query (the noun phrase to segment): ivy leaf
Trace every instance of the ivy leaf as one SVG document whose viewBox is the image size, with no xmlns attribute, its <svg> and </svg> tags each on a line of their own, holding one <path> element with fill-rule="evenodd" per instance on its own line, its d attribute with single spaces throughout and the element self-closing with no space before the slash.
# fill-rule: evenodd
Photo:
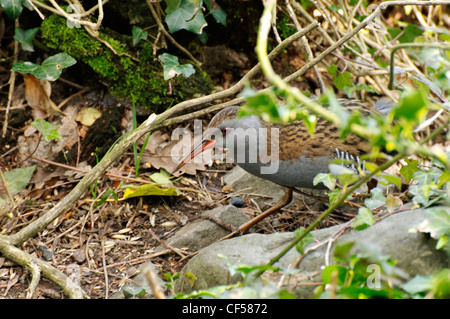
<svg viewBox="0 0 450 319">
<path fill-rule="evenodd" d="M 370 191 L 371 194 L 371 198 L 365 200 L 365 206 L 369 209 L 374 209 L 381 206 L 385 204 L 386 200 L 386 199 L 383 194 L 383 191 L 379 188 L 375 188 Z"/>
<path fill-rule="evenodd" d="M 438 207 L 433 207 L 425 211 L 425 219 L 416 229 L 421 232 L 429 233 L 431 237 L 437 240 L 436 249 L 444 248 L 448 252 L 450 253 L 450 243 L 449 239 L 450 235 L 450 210 Z"/>
<path fill-rule="evenodd" d="M 177 57 L 167 53 L 165 53 L 158 56 L 158 58 L 162 61 L 163 65 L 164 73 L 164 78 L 166 81 L 174 77 L 182 74 L 186 77 L 188 77 L 195 73 L 194 67 L 190 64 L 186 64 L 180 65 Z"/>
<path fill-rule="evenodd" d="M 269 122 L 276 121 L 280 121 L 281 117 L 278 108 L 278 99 L 275 93 L 271 90 L 264 92 L 260 92 L 256 91 L 249 87 L 245 87 L 241 93 L 240 96 L 245 98 L 246 102 L 239 112 L 238 116 L 254 115 L 261 116 L 263 120 Z"/>
<path fill-rule="evenodd" d="M 413 177 L 413 174 L 417 171 L 419 170 L 418 165 L 419 161 L 417 160 L 416 160 L 405 158 L 405 161 L 407 164 L 408 165 L 404 166 L 400 169 L 400 173 L 403 177 L 405 182 L 408 183 L 410 182 Z"/>
<path fill-rule="evenodd" d="M 386 185 L 393 184 L 397 187 L 398 191 L 402 189 L 402 179 L 398 176 L 387 174 L 383 174 L 382 177 L 388 182 L 386 183 L 382 181 L 380 182 L 382 185 Z"/>
<path fill-rule="evenodd" d="M 343 285 L 345 282 L 345 280 L 348 276 L 347 271 L 348 273 L 348 269 L 341 265 L 333 264 L 324 268 L 321 275 L 323 284 L 332 284 Z"/>
<path fill-rule="evenodd" d="M 414 42 L 415 38 L 421 35 L 424 31 L 419 28 L 418 26 L 411 24 L 404 29 L 404 33 L 398 38 L 398 41 L 401 43 L 410 43 Z"/>
<path fill-rule="evenodd" d="M 32 122 L 31 125 L 39 131 L 42 135 L 45 141 L 48 142 L 52 139 L 55 139 L 62 140 L 62 138 L 58 132 L 57 133 L 58 126 L 52 123 L 50 123 L 43 119 L 36 119 L 38 120 Z"/>
<path fill-rule="evenodd" d="M 169 28 L 169 32 L 173 33 L 182 29 L 198 34 L 202 34 L 203 29 L 207 24 L 202 11 L 201 8 L 202 1 L 196 1 L 182 0 L 179 2 L 175 1 L 171 1 L 171 5 L 166 8 L 167 15 L 165 21 Z"/>
<path fill-rule="evenodd" d="M 335 188 L 336 184 L 336 178 L 331 175 L 332 174 L 322 173 L 318 173 L 320 174 L 316 175 L 313 181 L 313 184 L 314 186 L 320 183 L 323 183 L 328 189 L 332 190 Z"/>
<path fill-rule="evenodd" d="M 354 85 L 351 81 L 351 74 L 348 72 L 342 72 L 344 73 L 339 72 L 336 66 L 337 65 L 332 65 L 328 67 L 327 68 L 328 72 L 333 76 L 333 82 L 338 90 L 343 90 L 345 86 L 346 87 L 351 87 Z"/>
<path fill-rule="evenodd" d="M 26 0 L 0 0 L 0 4 L 4 9 L 9 18 L 14 19 L 18 18 L 22 11 L 22 4 L 23 6 L 25 2 L 26 4 Z"/>
<path fill-rule="evenodd" d="M 437 207 L 433 207 L 425 211 L 425 216 L 427 221 L 426 226 L 422 231 L 430 233 L 430 236 L 434 238 L 434 239 L 438 239 L 443 236 L 450 234 L 450 211 Z"/>
<path fill-rule="evenodd" d="M 417 275 L 409 281 L 401 285 L 402 290 L 403 289 L 410 294 L 417 294 L 423 292 L 428 291 L 432 289 L 434 285 L 434 281 L 431 275 L 425 276 Z"/>
<path fill-rule="evenodd" d="M 350 249 L 354 246 L 355 242 L 349 242 L 342 244 L 338 244 L 335 249 L 333 256 L 334 259 L 339 262 L 347 262 Z"/>
<path fill-rule="evenodd" d="M 171 174 L 164 170 L 164 169 L 160 169 L 160 172 L 156 173 L 152 173 L 154 174 L 150 175 L 150 179 L 151 179 L 156 183 L 160 185 L 168 185 L 173 183 L 171 179 L 170 180 Z"/>
<path fill-rule="evenodd" d="M 40 28 L 35 28 L 27 30 L 24 30 L 20 28 L 16 28 L 15 31 L 14 39 L 18 41 L 21 45 L 22 50 L 32 52 L 34 52 L 34 48 L 32 42 L 34 38 L 35 35 L 39 29 Z"/>
<path fill-rule="evenodd" d="M 207 8 L 210 12 L 213 17 L 215 18 L 216 22 L 226 26 L 226 14 L 224 10 L 217 5 L 216 1 L 204 0 L 205 3 Z"/>
<path fill-rule="evenodd" d="M 313 234 L 309 233 L 304 236 L 296 246 L 296 249 L 300 254 L 304 254 L 304 249 L 315 240 L 314 239 Z M 299 227 L 294 233 L 294 237 L 298 237 L 303 233 L 305 229 L 303 227 Z"/>
<path fill-rule="evenodd" d="M 424 31 L 419 28 L 418 26 L 414 25 L 409 25 L 402 31 L 401 29 L 393 27 L 394 28 L 388 28 L 388 32 L 392 39 L 397 38 L 395 37 L 399 36 L 397 40 L 401 43 L 409 43 L 414 42 L 415 38 L 421 35 Z M 403 34 L 399 34 L 403 32 Z"/>
<path fill-rule="evenodd" d="M 21 168 L 16 168 L 9 171 L 4 172 L 4 177 L 8 185 L 9 190 L 12 196 L 17 194 L 25 188 L 31 179 L 32 176 L 37 165 L 33 165 L 33 166 Z"/>
<path fill-rule="evenodd" d="M 423 121 L 427 112 L 427 103 L 423 94 L 419 90 L 408 88 L 404 95 L 394 109 L 393 112 L 394 119 L 405 119 L 409 122 L 419 122 Z"/>
<path fill-rule="evenodd" d="M 60 53 L 46 59 L 40 66 L 36 64 L 29 62 L 21 62 L 15 63 L 11 69 L 11 71 L 15 71 L 24 74 L 33 74 L 37 78 L 49 81 L 53 81 L 59 78 L 61 74 L 63 69 L 71 66 L 75 64 L 76 60 L 66 53 Z"/>
<path fill-rule="evenodd" d="M 132 40 L 133 46 L 135 46 L 142 40 L 147 40 L 148 34 L 148 32 L 141 29 L 140 27 L 134 26 L 132 30 Z"/>
<path fill-rule="evenodd" d="M 395 211 L 399 206 L 403 205 L 403 204 L 402 200 L 398 197 L 396 197 L 391 194 L 389 194 L 386 199 L 386 208 L 389 213 L 391 213 Z"/>
<path fill-rule="evenodd" d="M 358 214 L 353 221 L 351 227 L 356 230 L 362 230 L 367 228 L 375 223 L 375 219 L 372 213 L 369 209 L 365 207 L 361 207 L 358 211 Z"/>
<path fill-rule="evenodd" d="M 443 173 L 441 170 L 435 167 L 431 167 L 428 171 L 419 170 L 413 174 L 413 179 L 419 182 L 409 188 L 409 193 L 414 195 L 413 200 L 420 204 L 427 206 L 430 204 L 429 201 L 430 196 L 435 195 L 441 194 L 433 190 L 436 189 L 436 183 L 439 179 Z"/>
</svg>

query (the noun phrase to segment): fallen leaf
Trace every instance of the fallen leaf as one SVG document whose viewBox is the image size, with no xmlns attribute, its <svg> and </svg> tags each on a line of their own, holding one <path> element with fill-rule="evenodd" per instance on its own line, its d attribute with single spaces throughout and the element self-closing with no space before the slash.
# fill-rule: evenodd
<svg viewBox="0 0 450 319">
<path fill-rule="evenodd" d="M 203 157 L 198 156 L 195 161 L 186 164 L 181 170 L 174 172 L 173 171 L 181 160 L 189 151 L 194 142 L 193 143 L 192 133 L 186 129 L 182 129 L 185 131 L 183 135 L 178 131 L 174 130 L 172 137 L 159 131 L 153 132 L 148 141 L 146 149 L 144 151 L 141 162 L 144 163 L 149 163 L 153 168 L 158 169 L 163 168 L 175 176 L 179 176 L 184 172 L 190 175 L 195 175 L 198 170 L 206 170 L 205 166 L 212 162 L 212 149 L 208 150 L 203 153 Z M 178 139 L 175 137 L 181 137 Z M 198 139 L 202 137 L 197 137 Z"/>
<path fill-rule="evenodd" d="M 160 185 L 167 185 L 172 184 L 172 181 L 170 180 L 171 174 L 166 171 L 167 170 L 161 169 L 160 172 L 150 175 L 150 179 L 151 179 L 156 183 Z"/>
<path fill-rule="evenodd" d="M 172 187 L 168 188 L 161 188 L 156 185 L 152 184 L 147 184 L 134 188 L 127 188 L 124 193 L 123 199 L 126 199 L 134 197 L 147 196 L 177 196 L 179 195 L 176 189 L 177 188 Z"/>
<path fill-rule="evenodd" d="M 32 108 L 32 114 L 34 119 L 45 118 L 53 114 L 58 113 L 62 113 L 57 107 L 54 102 L 50 99 L 51 91 L 51 85 L 49 81 L 37 79 L 36 77 L 30 74 L 22 74 L 24 78 L 25 88 L 25 97 L 29 106 Z"/>
<path fill-rule="evenodd" d="M 78 113 L 75 120 L 86 126 L 91 126 L 96 120 L 102 116 L 102 113 L 98 110 L 97 109 L 92 107 L 88 107 L 83 109 L 79 112 Z"/>
</svg>

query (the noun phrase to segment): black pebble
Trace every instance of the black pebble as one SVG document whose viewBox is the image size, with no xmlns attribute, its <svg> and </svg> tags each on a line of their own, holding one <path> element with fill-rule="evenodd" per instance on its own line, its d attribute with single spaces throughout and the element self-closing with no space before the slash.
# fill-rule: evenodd
<svg viewBox="0 0 450 319">
<path fill-rule="evenodd" d="M 231 196 L 231 201 L 230 203 L 236 207 L 240 208 L 244 206 L 245 205 L 244 200 L 239 197 L 234 197 L 236 196 L 232 197 Z"/>
</svg>

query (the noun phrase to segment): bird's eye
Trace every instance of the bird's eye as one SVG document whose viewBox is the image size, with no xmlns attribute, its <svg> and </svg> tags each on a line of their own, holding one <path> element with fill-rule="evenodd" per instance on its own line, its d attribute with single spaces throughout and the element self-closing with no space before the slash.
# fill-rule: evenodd
<svg viewBox="0 0 450 319">
<path fill-rule="evenodd" d="M 223 135 L 226 135 L 229 131 L 231 129 L 227 128 L 223 128 L 221 131 Z"/>
</svg>

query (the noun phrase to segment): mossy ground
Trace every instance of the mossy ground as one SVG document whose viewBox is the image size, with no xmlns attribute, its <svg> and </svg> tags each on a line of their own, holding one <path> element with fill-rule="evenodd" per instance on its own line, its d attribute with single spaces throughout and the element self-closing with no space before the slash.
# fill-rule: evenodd
<svg viewBox="0 0 450 319">
<path fill-rule="evenodd" d="M 162 66 L 153 54 L 153 48 L 150 42 L 142 41 L 135 47 L 131 47 L 131 36 L 123 35 L 105 28 L 100 29 L 99 37 L 110 44 L 118 54 L 114 53 L 99 41 L 88 34 L 84 28 L 68 27 L 64 18 L 53 15 L 46 18 L 42 23 L 41 28 L 42 38 L 46 46 L 53 49 L 66 52 L 77 60 L 82 62 L 91 67 L 93 71 L 99 75 L 100 79 L 109 85 L 110 92 L 119 98 L 129 99 L 138 105 L 153 112 L 159 112 L 176 103 L 193 97 L 199 94 L 209 94 L 212 89 L 212 83 L 207 75 L 196 67 L 196 73 L 189 78 L 176 77 L 172 83 L 172 89 L 169 95 L 169 84 L 163 79 Z M 138 62 L 123 54 L 139 57 Z"/>
</svg>

